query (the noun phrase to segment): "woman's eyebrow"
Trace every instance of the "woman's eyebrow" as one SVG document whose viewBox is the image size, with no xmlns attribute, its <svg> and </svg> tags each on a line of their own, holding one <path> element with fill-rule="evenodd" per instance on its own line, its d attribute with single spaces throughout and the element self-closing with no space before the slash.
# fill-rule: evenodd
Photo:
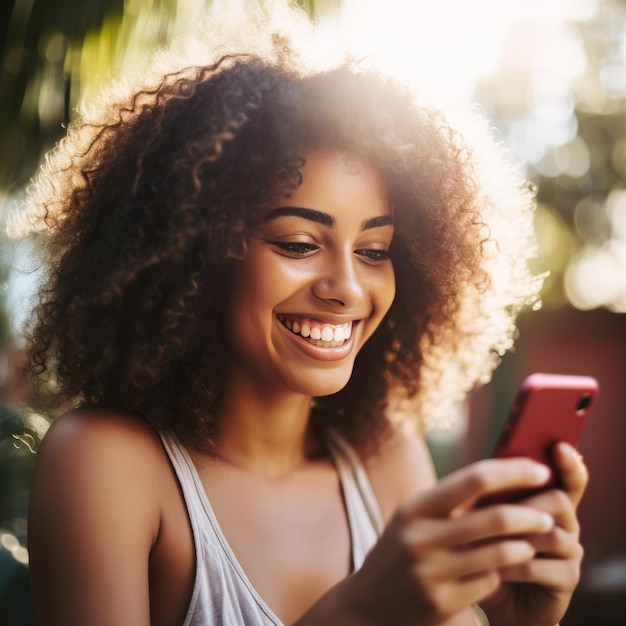
<svg viewBox="0 0 626 626">
<path fill-rule="evenodd" d="M 313 209 L 303 207 L 291 206 L 282 206 L 272 210 L 265 216 L 264 221 L 269 221 L 276 218 L 286 216 L 294 216 L 309 220 L 329 227 L 333 227 L 335 223 L 334 217 L 327 213 Z M 362 222 L 361 226 L 361 230 L 366 230 L 394 224 L 392 215 L 384 215 L 368 219 Z"/>
<path fill-rule="evenodd" d="M 361 230 L 365 230 L 389 225 L 393 225 L 393 219 L 392 215 L 385 215 L 381 216 L 378 216 L 364 221 L 361 226 Z"/>
<path fill-rule="evenodd" d="M 283 206 L 274 209 L 267 214 L 264 221 L 269 221 L 276 218 L 284 216 L 294 216 L 303 218 L 327 226 L 332 227 L 335 222 L 334 218 L 329 214 L 316 210 L 302 207 L 292 206 Z"/>
</svg>

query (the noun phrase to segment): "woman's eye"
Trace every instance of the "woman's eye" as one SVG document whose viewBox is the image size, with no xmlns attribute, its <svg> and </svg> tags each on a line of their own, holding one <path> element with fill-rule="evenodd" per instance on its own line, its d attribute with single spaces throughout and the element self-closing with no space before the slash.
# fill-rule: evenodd
<svg viewBox="0 0 626 626">
<path fill-rule="evenodd" d="M 273 241 L 272 244 L 288 255 L 296 257 L 301 256 L 305 256 L 319 249 L 319 246 L 309 243 L 299 242 L 295 242 Z"/>
<path fill-rule="evenodd" d="M 375 262 L 382 262 L 388 260 L 390 257 L 389 251 L 382 249 L 362 249 L 356 251 L 356 255 L 357 254 L 366 258 L 367 260 Z"/>
</svg>

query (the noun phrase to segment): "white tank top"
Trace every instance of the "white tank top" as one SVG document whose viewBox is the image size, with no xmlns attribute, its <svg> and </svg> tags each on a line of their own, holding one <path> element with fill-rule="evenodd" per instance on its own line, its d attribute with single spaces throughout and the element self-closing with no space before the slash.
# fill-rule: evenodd
<svg viewBox="0 0 626 626">
<path fill-rule="evenodd" d="M 238 562 L 219 525 L 191 458 L 183 446 L 169 434 L 160 434 L 164 447 L 170 459 L 181 487 L 192 529 L 196 558 L 195 581 L 191 600 L 183 626 L 284 626 L 280 620 L 257 593 Z M 360 568 L 366 555 L 375 543 L 383 528 L 382 517 L 366 473 L 354 450 L 337 433 L 328 433 L 328 448 L 338 473 L 350 528 L 353 570 Z"/>
</svg>

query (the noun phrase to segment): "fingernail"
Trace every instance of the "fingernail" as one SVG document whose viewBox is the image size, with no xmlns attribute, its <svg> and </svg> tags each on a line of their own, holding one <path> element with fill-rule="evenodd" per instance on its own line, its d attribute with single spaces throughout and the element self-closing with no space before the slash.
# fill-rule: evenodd
<svg viewBox="0 0 626 626">
<path fill-rule="evenodd" d="M 537 481 L 541 482 L 545 482 L 549 479 L 551 474 L 551 470 L 547 466 L 537 464 L 539 465 L 535 465 L 534 471 Z"/>
</svg>

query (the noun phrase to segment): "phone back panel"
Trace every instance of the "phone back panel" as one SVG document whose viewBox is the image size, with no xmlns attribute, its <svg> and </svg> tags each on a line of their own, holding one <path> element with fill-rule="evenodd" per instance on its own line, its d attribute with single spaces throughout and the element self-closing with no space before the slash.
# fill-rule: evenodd
<svg viewBox="0 0 626 626">
<path fill-rule="evenodd" d="M 494 456 L 501 457 L 523 456 L 532 458 L 543 463 L 550 464 L 549 456 L 551 447 L 559 441 L 565 441 L 576 447 L 582 433 L 588 413 L 594 402 L 598 391 L 598 383 L 593 377 L 535 373 L 525 379 L 513 404 L 496 446 Z"/>
</svg>

